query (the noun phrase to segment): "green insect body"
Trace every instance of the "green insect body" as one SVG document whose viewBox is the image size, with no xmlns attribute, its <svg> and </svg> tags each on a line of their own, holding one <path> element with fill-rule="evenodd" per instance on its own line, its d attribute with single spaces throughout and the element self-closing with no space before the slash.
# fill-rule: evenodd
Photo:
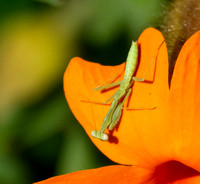
<svg viewBox="0 0 200 184">
<path fill-rule="evenodd" d="M 120 81 L 102 87 L 98 87 L 93 90 L 99 90 L 107 88 L 118 85 L 120 85 L 119 88 L 115 94 L 114 94 L 112 103 L 111 104 L 110 108 L 103 121 L 100 131 L 96 130 L 92 131 L 92 136 L 99 139 L 103 141 L 107 141 L 109 139 L 108 135 L 103 132 L 106 130 L 107 126 L 109 130 L 113 130 L 119 121 L 122 113 L 123 104 L 130 94 L 131 92 L 131 88 L 130 88 L 134 81 L 144 81 L 144 79 L 133 77 L 133 75 L 137 67 L 138 61 L 138 50 L 137 43 L 133 41 L 127 57 L 126 65 L 125 70 L 125 74 L 123 80 L 119 82 Z"/>
</svg>

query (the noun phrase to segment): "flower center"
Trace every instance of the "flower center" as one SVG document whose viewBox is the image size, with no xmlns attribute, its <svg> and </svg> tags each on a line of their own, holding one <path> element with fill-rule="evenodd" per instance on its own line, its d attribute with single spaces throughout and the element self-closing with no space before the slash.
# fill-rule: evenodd
<svg viewBox="0 0 200 184">
<path fill-rule="evenodd" d="M 156 184 L 165 184 L 177 181 L 178 180 L 185 179 L 193 176 L 197 176 L 200 175 L 200 172 L 177 161 L 168 161 L 170 162 L 166 162 L 156 167 L 156 168 L 153 175 L 153 179 L 154 179 Z"/>
</svg>

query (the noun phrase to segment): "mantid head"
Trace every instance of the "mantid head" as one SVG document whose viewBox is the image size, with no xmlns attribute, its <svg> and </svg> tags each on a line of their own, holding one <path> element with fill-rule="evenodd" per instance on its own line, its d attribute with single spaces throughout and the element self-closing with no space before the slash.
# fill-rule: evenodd
<svg viewBox="0 0 200 184">
<path fill-rule="evenodd" d="M 103 141 L 108 141 L 108 135 L 102 132 L 94 130 L 93 132 L 92 130 L 92 136 L 95 138 L 97 138 Z"/>
</svg>

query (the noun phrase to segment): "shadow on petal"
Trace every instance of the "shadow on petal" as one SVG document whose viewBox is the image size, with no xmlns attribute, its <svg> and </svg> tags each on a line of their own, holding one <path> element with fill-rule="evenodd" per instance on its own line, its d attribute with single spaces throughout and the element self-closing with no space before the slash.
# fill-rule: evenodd
<svg viewBox="0 0 200 184">
<path fill-rule="evenodd" d="M 164 184 L 173 183 L 179 180 L 188 179 L 195 176 L 200 176 L 200 172 L 177 161 L 168 161 L 170 162 L 166 162 L 156 167 L 155 171 L 154 172 L 151 180 L 154 180 L 155 182 L 155 184 Z"/>
</svg>

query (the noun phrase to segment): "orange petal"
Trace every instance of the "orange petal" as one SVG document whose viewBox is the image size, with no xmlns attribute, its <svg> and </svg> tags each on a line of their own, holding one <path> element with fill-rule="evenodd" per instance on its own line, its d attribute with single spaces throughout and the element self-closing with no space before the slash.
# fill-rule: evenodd
<svg viewBox="0 0 200 184">
<path fill-rule="evenodd" d="M 175 158 L 185 164 L 199 171 L 200 171 L 200 108 L 200 43 L 200 32 L 197 32 L 185 43 L 178 57 L 173 76 L 171 84 L 170 95 L 170 122 L 171 130 L 169 138 L 173 147 Z"/>
<path fill-rule="evenodd" d="M 200 182 L 200 176 L 194 176 L 190 178 L 184 178 L 186 179 L 179 180 L 173 183 L 174 184 L 199 184 Z"/>
<path fill-rule="evenodd" d="M 40 182 L 34 183 L 37 184 L 80 184 L 78 183 L 85 184 L 99 184 L 106 183 L 104 184 L 117 183 L 131 183 L 140 184 L 146 181 L 150 178 L 150 171 L 148 170 L 131 167 L 118 165 L 119 166 L 109 166 L 96 169 L 86 170 L 76 172 L 64 175 L 53 177 L 49 179 Z"/>
<path fill-rule="evenodd" d="M 159 163 L 169 159 L 168 153 L 170 152 L 167 142 L 167 135 L 170 129 L 167 125 L 167 120 L 166 115 L 169 89 L 168 86 L 168 58 L 166 46 L 162 34 L 158 31 L 152 28 L 148 28 L 143 32 L 138 41 L 139 53 L 139 66 L 135 77 L 143 77 L 147 70 L 152 60 L 156 61 L 151 65 L 146 80 L 150 82 L 135 82 L 133 86 L 133 91 L 128 104 L 128 108 L 140 108 L 143 110 L 123 110 L 122 117 L 118 127 L 113 132 L 113 134 L 109 134 L 110 138 L 108 142 L 103 142 L 91 136 L 91 132 L 96 129 L 99 130 L 102 122 L 109 108 L 109 105 L 101 105 L 93 103 L 84 102 L 82 101 L 103 102 L 106 100 L 116 92 L 117 88 L 109 90 L 105 92 L 99 92 L 93 91 L 94 88 L 116 75 L 123 72 L 125 64 L 122 64 L 118 66 L 103 66 L 98 64 L 85 61 L 80 58 L 73 58 L 70 62 L 64 76 L 64 89 L 67 101 L 72 111 L 77 119 L 84 128 L 91 139 L 98 148 L 107 156 L 114 161 L 119 163 L 131 165 L 138 165 L 146 167 L 153 167 Z M 149 108 L 151 107 L 157 107 L 153 110 L 146 110 L 141 108 Z M 118 80 L 122 79 L 122 75 L 119 79 Z"/>
<path fill-rule="evenodd" d="M 150 170 L 142 168 L 138 168 L 133 166 L 124 166 L 120 165 L 103 167 L 102 168 L 80 171 L 64 175 L 53 177 L 43 181 L 34 184 L 74 184 L 80 184 L 78 183 L 84 184 L 84 183 L 88 184 L 92 184 L 94 183 L 99 184 L 103 183 L 107 184 L 114 183 L 127 183 L 142 184 L 140 183 L 147 184 L 165 184 L 169 183 L 174 184 L 198 184 L 200 181 L 200 173 L 177 162 L 173 161 L 164 164 L 158 167 L 154 170 Z"/>
</svg>

